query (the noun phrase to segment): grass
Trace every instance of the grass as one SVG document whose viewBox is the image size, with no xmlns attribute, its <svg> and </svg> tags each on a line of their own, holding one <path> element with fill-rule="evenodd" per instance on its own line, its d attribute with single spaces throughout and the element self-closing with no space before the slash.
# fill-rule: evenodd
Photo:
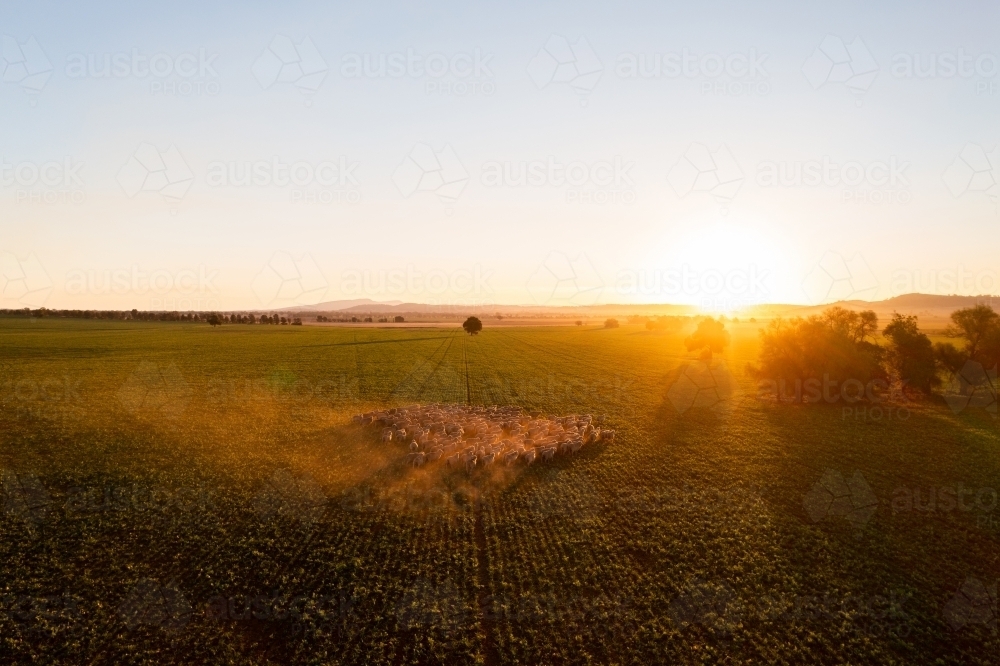
<svg viewBox="0 0 1000 666">
<path fill-rule="evenodd" d="M 459 330 L 251 326 L 0 319 L 0 459 L 5 507 L 0 549 L 0 660 L 70 663 L 874 663 L 996 663 L 996 599 L 991 624 L 974 615 L 956 623 L 951 599 L 970 577 L 992 587 L 999 576 L 997 512 L 988 501 L 999 480 L 997 420 L 978 408 L 954 414 L 941 400 L 887 406 L 881 413 L 841 405 L 780 406 L 759 400 L 744 367 L 757 356 L 757 325 L 737 324 L 717 374 L 733 384 L 725 409 L 687 408 L 680 388 L 698 367 L 681 343 L 684 334 L 586 327 L 488 328 L 473 338 Z M 519 405 L 546 413 L 606 413 L 618 441 L 514 473 L 464 475 L 402 468 L 400 450 L 349 424 L 351 414 L 378 407 L 435 401 Z M 876 504 L 872 515 L 813 503 L 825 474 L 851 481 L 858 472 Z M 898 498 L 960 485 L 981 493 L 980 506 L 907 510 Z"/>
</svg>

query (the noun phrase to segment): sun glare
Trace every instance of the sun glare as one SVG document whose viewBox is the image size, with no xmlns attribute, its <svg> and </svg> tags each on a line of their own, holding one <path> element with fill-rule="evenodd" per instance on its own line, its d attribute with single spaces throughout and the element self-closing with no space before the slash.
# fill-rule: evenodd
<svg viewBox="0 0 1000 666">
<path fill-rule="evenodd" d="M 697 225 L 688 232 L 665 238 L 657 245 L 655 255 L 649 263 L 654 267 L 642 279 L 637 289 L 645 302 L 673 302 L 696 306 L 709 313 L 732 314 L 754 305 L 772 300 L 787 269 L 788 260 L 774 241 L 755 227 L 728 220 Z"/>
</svg>

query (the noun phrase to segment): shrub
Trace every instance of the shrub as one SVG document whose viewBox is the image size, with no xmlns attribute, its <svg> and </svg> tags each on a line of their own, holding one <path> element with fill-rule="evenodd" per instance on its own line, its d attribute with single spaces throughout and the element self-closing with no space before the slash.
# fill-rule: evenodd
<svg viewBox="0 0 1000 666">
<path fill-rule="evenodd" d="M 609 329 L 614 328 L 618 328 L 619 324 L 618 320 L 614 318 L 609 318 L 604 322 L 604 327 Z"/>
<path fill-rule="evenodd" d="M 793 397 L 798 402 L 814 402 L 826 394 L 829 386 L 839 386 L 841 391 L 846 390 L 847 382 L 857 382 L 870 396 L 872 387 L 880 383 L 887 387 L 887 375 L 882 364 L 884 350 L 869 339 L 877 329 L 877 317 L 873 311 L 858 313 L 836 307 L 825 311 L 822 315 L 789 320 L 777 319 L 760 331 L 761 339 L 760 366 L 748 368 L 753 376 L 772 385 L 772 390 L 782 397 Z"/>
</svg>

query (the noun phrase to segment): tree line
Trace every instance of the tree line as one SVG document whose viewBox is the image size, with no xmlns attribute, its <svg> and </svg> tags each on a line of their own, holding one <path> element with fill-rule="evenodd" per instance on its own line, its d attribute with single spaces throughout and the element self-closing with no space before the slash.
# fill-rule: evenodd
<svg viewBox="0 0 1000 666">
<path fill-rule="evenodd" d="M 134 308 L 130 311 L 116 310 L 78 310 L 37 308 L 39 309 L 22 308 L 24 309 L 0 309 L 0 316 L 24 316 L 34 318 L 66 318 L 135 321 L 172 321 L 205 323 L 215 326 L 225 324 L 260 324 L 283 325 L 301 325 L 301 318 L 275 314 L 200 312 L 188 312 L 140 311 Z"/>
<path fill-rule="evenodd" d="M 827 385 L 846 386 L 853 383 L 856 397 L 872 398 L 872 393 L 896 387 L 905 392 L 929 394 L 942 385 L 942 374 L 958 377 L 963 392 L 986 382 L 995 383 L 995 367 L 1000 363 L 1000 316 L 988 305 L 981 304 L 953 312 L 943 335 L 961 342 L 933 342 L 919 329 L 917 316 L 895 313 L 881 331 L 882 341 L 878 341 L 879 325 L 877 314 L 871 310 L 856 312 L 838 306 L 806 318 L 776 319 L 760 331 L 761 346 L 758 364 L 747 366 L 753 377 L 771 385 L 782 399 L 808 403 L 826 394 Z"/>
</svg>

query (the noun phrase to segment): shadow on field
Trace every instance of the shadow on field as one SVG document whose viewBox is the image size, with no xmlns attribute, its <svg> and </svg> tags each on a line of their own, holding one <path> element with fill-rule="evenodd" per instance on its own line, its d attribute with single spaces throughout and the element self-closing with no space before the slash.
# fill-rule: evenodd
<svg viewBox="0 0 1000 666">
<path fill-rule="evenodd" d="M 694 446 L 700 458 L 710 454 L 718 448 L 714 445 L 727 431 L 735 410 L 738 393 L 731 375 L 718 371 L 725 366 L 718 362 L 714 367 L 701 361 L 685 360 L 662 377 L 662 389 L 659 403 L 652 414 L 655 443 L 675 449 L 680 445 L 685 448 Z"/>
<path fill-rule="evenodd" d="M 941 651 L 939 627 L 927 632 L 928 626 L 940 621 L 942 601 L 948 599 L 969 570 L 996 577 L 997 530 L 982 525 L 971 495 L 966 510 L 942 498 L 957 488 L 995 488 L 996 464 L 991 455 L 979 456 L 971 449 L 983 439 L 971 431 L 986 426 L 990 416 L 973 413 L 954 415 L 938 399 L 910 401 L 901 415 L 896 412 L 900 403 L 810 404 L 785 404 L 760 400 L 751 408 L 767 436 L 760 439 L 750 472 L 763 480 L 765 496 L 774 513 L 775 521 L 797 545 L 787 553 L 787 562 L 817 596 L 827 589 L 842 589 L 859 598 L 872 595 L 900 599 L 902 629 L 913 634 L 908 637 L 916 654 L 932 655 Z M 809 553 L 824 553 L 819 560 Z"/>
</svg>

